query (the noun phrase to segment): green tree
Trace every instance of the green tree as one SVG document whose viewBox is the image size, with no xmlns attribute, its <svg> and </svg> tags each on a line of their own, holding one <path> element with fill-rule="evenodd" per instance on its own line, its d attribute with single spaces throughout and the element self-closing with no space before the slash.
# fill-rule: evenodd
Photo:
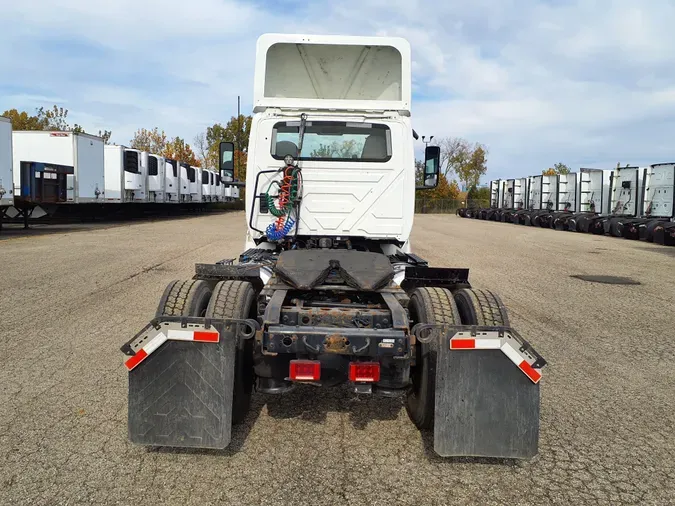
<svg viewBox="0 0 675 506">
<path fill-rule="evenodd" d="M 487 148 L 483 145 L 477 143 L 474 147 L 468 160 L 463 164 L 457 168 L 457 174 L 461 182 L 464 183 L 465 187 L 477 186 L 480 180 L 480 177 L 487 172 Z"/>
<path fill-rule="evenodd" d="M 479 201 L 483 201 L 483 205 L 487 205 L 490 200 L 490 188 L 484 187 L 478 188 L 476 184 L 470 186 L 467 195 L 467 199 L 468 203 L 473 202 Z"/>
<path fill-rule="evenodd" d="M 241 115 L 238 117 L 233 116 L 224 127 L 220 122 L 206 129 L 206 143 L 208 147 L 208 153 L 205 159 L 208 166 L 217 167 L 219 156 L 219 146 L 221 141 L 234 142 L 235 146 L 235 179 L 244 181 L 246 177 L 246 156 L 250 135 L 252 116 L 248 115 Z"/>
<path fill-rule="evenodd" d="M 154 127 L 151 131 L 144 128 L 137 130 L 130 142 L 130 146 L 131 148 L 140 150 L 155 154 L 162 154 L 167 148 L 168 140 L 164 131 L 159 131 L 158 127 Z"/>
<path fill-rule="evenodd" d="M 68 131 L 75 131 L 69 125 L 67 120 L 68 110 L 62 107 L 55 105 L 50 109 L 44 109 L 44 107 L 38 107 L 36 117 L 47 127 L 43 130 Z M 79 133 L 84 133 L 83 129 L 76 124 L 75 127 L 79 128 L 81 132 Z"/>
<path fill-rule="evenodd" d="M 439 139 L 434 143 L 441 148 L 440 167 L 440 172 L 448 179 L 452 173 L 459 174 L 459 169 L 467 164 L 470 160 L 474 147 L 465 139 L 457 137 L 448 137 Z"/>
<path fill-rule="evenodd" d="M 36 130 L 47 131 L 51 130 L 62 131 L 70 131 L 76 133 L 87 133 L 81 125 L 75 124 L 71 127 L 67 121 L 68 110 L 54 105 L 50 110 L 43 107 L 36 109 L 36 114 L 32 116 L 24 111 L 20 112 L 16 109 L 7 110 L 1 115 L 11 119 L 13 130 Z M 100 129 L 97 135 L 103 139 L 105 144 L 110 144 L 111 132 L 107 130 L 102 131 Z"/>
</svg>

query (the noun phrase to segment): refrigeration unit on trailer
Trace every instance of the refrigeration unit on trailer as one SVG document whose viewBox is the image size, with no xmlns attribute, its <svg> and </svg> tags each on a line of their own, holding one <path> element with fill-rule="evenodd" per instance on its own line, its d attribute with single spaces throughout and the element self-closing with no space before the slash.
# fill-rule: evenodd
<svg viewBox="0 0 675 506">
<path fill-rule="evenodd" d="M 0 116 L 0 225 L 1 227 L 3 217 L 7 208 L 13 205 L 13 180 L 12 137 L 12 122 L 7 118 Z"/>
<path fill-rule="evenodd" d="M 528 210 L 515 215 L 513 220 L 518 219 L 519 224 L 528 225 L 539 226 L 539 216 L 551 212 L 556 208 L 557 202 L 557 176 L 539 175 L 531 176 L 529 185 Z"/>
<path fill-rule="evenodd" d="M 609 213 L 609 190 L 611 181 L 612 171 L 610 170 L 587 168 L 580 168 L 578 179 L 578 189 L 576 198 L 578 211 L 569 216 L 557 218 L 555 228 L 576 232 L 588 232 L 592 220 L 596 217 L 605 215 Z"/>
<path fill-rule="evenodd" d="M 211 201 L 216 202 L 219 200 L 218 197 L 216 183 L 216 172 L 210 169 L 209 170 L 210 183 Z"/>
<path fill-rule="evenodd" d="M 104 198 L 105 181 L 104 166 L 104 142 L 102 138 L 82 133 L 46 131 L 14 131 L 12 135 L 13 163 L 13 177 L 15 205 L 27 208 L 42 204 L 69 204 L 102 203 Z"/>
<path fill-rule="evenodd" d="M 206 169 L 201 169 L 197 168 L 198 176 L 201 183 L 202 201 L 206 202 L 210 202 L 212 199 L 210 179 L 210 171 Z"/>
<path fill-rule="evenodd" d="M 194 203 L 198 203 L 202 202 L 203 194 L 203 185 L 201 171 L 199 167 L 192 166 L 188 166 L 189 181 L 190 187 L 190 201 Z"/>
<path fill-rule="evenodd" d="M 631 239 L 642 239 L 653 243 L 654 237 L 654 232 L 670 226 L 674 216 L 675 192 L 675 163 L 658 163 L 646 168 L 643 177 L 643 189 L 639 217 L 623 223 L 623 237 Z"/>
<path fill-rule="evenodd" d="M 180 203 L 180 187 L 179 166 L 177 161 L 172 159 L 167 158 L 165 161 L 165 203 Z"/>
<path fill-rule="evenodd" d="M 433 429 L 433 451 L 442 456 L 530 458 L 538 453 L 541 377 L 546 361 L 511 327 L 506 308 L 496 293 L 471 287 L 468 269 L 433 267 L 412 252 L 410 240 L 414 217 L 416 185 L 414 137 L 411 116 L 411 48 L 405 39 L 389 38 L 274 34 L 259 38 L 255 66 L 253 111 L 247 155 L 244 251 L 236 258 L 196 265 L 194 276 L 168 284 L 151 321 L 121 347 L 128 372 L 128 436 L 135 445 L 224 449 L 232 442 L 232 426 L 247 420 L 253 393 L 278 395 L 311 385 L 306 394 L 343 385 L 365 400 L 373 396 L 400 397 L 413 424 L 421 430 Z M 439 181 L 440 147 L 425 146 L 423 188 L 434 189 Z M 221 142 L 219 168 L 231 165 L 234 142 Z M 335 143 L 345 148 L 338 150 L 318 149 Z"/>
<path fill-rule="evenodd" d="M 111 202 L 132 203 L 147 202 L 147 165 L 143 165 L 143 152 L 120 145 L 105 145 L 105 202 Z"/>
<path fill-rule="evenodd" d="M 164 157 L 146 152 L 142 152 L 142 164 L 147 168 L 148 201 L 152 203 L 163 203 L 166 198 L 166 161 Z"/>
<path fill-rule="evenodd" d="M 608 234 L 617 237 L 622 237 L 624 223 L 638 216 L 642 199 L 643 179 L 646 169 L 639 167 L 618 167 L 612 171 L 610 186 L 610 193 L 609 214 L 590 219 L 589 231 L 597 235 Z"/>
<path fill-rule="evenodd" d="M 191 195 L 191 188 L 192 181 L 191 177 L 193 176 L 192 171 L 188 163 L 182 162 L 178 162 L 179 172 L 180 194 L 180 202 L 189 202 L 192 200 Z"/>
<path fill-rule="evenodd" d="M 578 183 L 578 174 L 574 172 L 564 174 L 558 174 L 556 177 L 556 189 L 557 193 L 556 197 L 554 210 L 548 213 L 545 213 L 539 216 L 539 226 L 546 228 L 557 228 L 562 229 L 560 223 L 567 217 L 571 216 L 576 212 Z"/>
<path fill-rule="evenodd" d="M 212 184 L 211 185 L 212 197 L 214 201 L 218 202 L 222 200 L 221 195 L 221 188 L 219 179 L 220 177 L 218 172 L 214 170 L 211 170 L 211 180 Z"/>
</svg>

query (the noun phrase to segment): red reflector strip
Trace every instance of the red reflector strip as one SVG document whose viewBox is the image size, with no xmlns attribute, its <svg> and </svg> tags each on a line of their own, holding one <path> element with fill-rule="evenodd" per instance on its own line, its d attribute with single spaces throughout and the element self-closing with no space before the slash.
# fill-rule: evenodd
<svg viewBox="0 0 675 506">
<path fill-rule="evenodd" d="M 167 340 L 167 336 L 163 333 L 160 332 L 143 346 L 142 348 L 138 350 L 134 356 L 128 359 L 125 363 L 126 368 L 130 371 L 136 367 Z"/>
<path fill-rule="evenodd" d="M 195 331 L 193 336 L 194 341 L 207 342 L 219 342 L 219 332 L 203 331 Z"/>
<path fill-rule="evenodd" d="M 475 349 L 475 339 L 452 339 L 450 342 L 450 349 Z"/>
<path fill-rule="evenodd" d="M 139 349 L 137 353 L 126 361 L 125 365 L 129 371 L 133 370 L 136 366 L 142 362 L 148 355 L 143 349 Z"/>
<path fill-rule="evenodd" d="M 215 330 L 184 330 L 170 329 L 167 331 L 169 340 L 187 341 L 210 342 L 219 342 L 219 333 Z"/>
<path fill-rule="evenodd" d="M 321 365 L 319 361 L 299 360 L 290 360 L 289 375 L 291 380 L 298 381 L 316 381 L 320 379 L 321 369 Z"/>
<path fill-rule="evenodd" d="M 350 364 L 349 377 L 350 381 L 357 382 L 378 382 L 380 379 L 380 364 L 376 362 L 352 362 Z"/>
<path fill-rule="evenodd" d="M 530 365 L 530 364 L 523 360 L 519 365 L 519 367 L 535 384 L 538 383 L 541 378 L 541 374 Z"/>
</svg>

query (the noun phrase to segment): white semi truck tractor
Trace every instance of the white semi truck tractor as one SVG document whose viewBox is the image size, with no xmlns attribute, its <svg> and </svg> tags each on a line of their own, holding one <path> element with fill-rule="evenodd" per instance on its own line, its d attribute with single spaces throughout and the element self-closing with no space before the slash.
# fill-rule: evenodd
<svg viewBox="0 0 675 506">
<path fill-rule="evenodd" d="M 467 268 L 433 267 L 414 253 L 410 238 L 414 218 L 415 178 L 415 136 L 411 122 L 411 48 L 406 40 L 398 38 L 264 34 L 258 39 L 254 83 L 254 111 L 247 154 L 246 207 L 247 232 L 240 257 L 211 264 L 197 264 L 192 279 L 172 281 L 162 295 L 154 319 L 122 347 L 129 376 L 128 431 L 132 443 L 153 446 L 223 448 L 230 443 L 232 425 L 245 419 L 253 391 L 279 395 L 306 383 L 319 387 L 347 386 L 357 395 L 403 397 L 411 420 L 420 429 L 433 429 L 435 451 L 442 456 L 472 456 L 530 458 L 538 452 L 540 384 L 544 359 L 510 325 L 507 309 L 495 293 L 470 286 Z M 438 181 L 440 148 L 427 146 L 422 187 L 434 188 Z M 220 174 L 233 173 L 235 145 L 224 141 L 220 147 Z"/>
</svg>

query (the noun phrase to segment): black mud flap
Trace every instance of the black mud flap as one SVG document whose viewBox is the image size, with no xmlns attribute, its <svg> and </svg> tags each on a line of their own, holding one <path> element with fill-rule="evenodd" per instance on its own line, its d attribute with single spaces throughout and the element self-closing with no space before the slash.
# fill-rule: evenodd
<svg viewBox="0 0 675 506">
<path fill-rule="evenodd" d="M 128 435 L 131 442 L 139 445 L 220 449 L 227 447 L 231 438 L 235 353 L 237 341 L 242 334 L 252 335 L 254 322 L 244 321 L 239 325 L 232 320 L 222 320 L 186 317 L 159 317 L 121 348 L 130 357 L 161 332 L 167 335 L 170 328 L 186 331 L 198 331 L 206 329 L 216 329 L 220 334 L 219 342 L 199 342 L 168 339 L 129 372 L 128 385 Z M 252 329 L 248 332 L 240 330 L 246 326 Z"/>
<path fill-rule="evenodd" d="M 546 363 L 534 350 L 511 329 L 492 327 L 493 333 L 503 335 L 501 342 L 508 338 L 522 357 L 527 357 L 527 362 L 536 368 L 528 368 L 536 383 L 500 349 L 451 349 L 450 340 L 454 337 L 465 342 L 482 337 L 481 332 L 488 329 L 468 331 L 464 328 L 464 332 L 458 333 L 451 330 L 442 338 L 437 357 L 434 435 L 434 451 L 443 457 L 462 456 L 528 459 L 536 455 L 538 451 L 540 404 L 539 369 Z"/>
</svg>

